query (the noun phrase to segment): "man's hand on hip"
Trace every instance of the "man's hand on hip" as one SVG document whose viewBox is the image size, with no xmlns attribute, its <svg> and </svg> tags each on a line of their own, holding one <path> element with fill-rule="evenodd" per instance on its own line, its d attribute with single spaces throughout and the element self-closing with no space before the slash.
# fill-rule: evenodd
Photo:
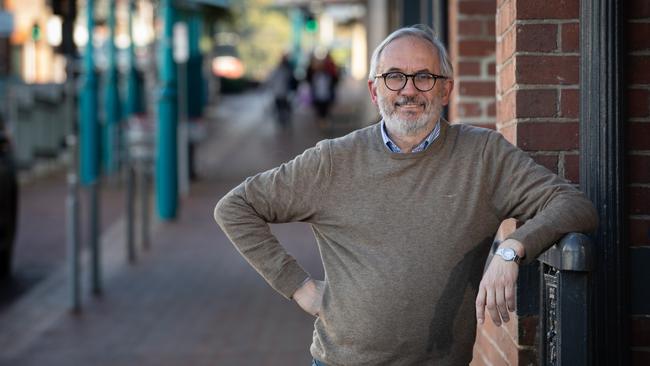
<svg viewBox="0 0 650 366">
<path fill-rule="evenodd" d="M 478 294 L 476 300 L 476 316 L 479 324 L 483 324 L 485 320 L 485 309 L 486 309 L 495 325 L 500 326 L 502 322 L 508 322 L 510 318 L 508 313 L 515 311 L 515 287 L 519 269 L 519 265 L 513 261 L 507 261 L 495 254 L 484 274 L 479 286 Z M 525 255 L 523 244 L 513 239 L 509 239 L 500 244 L 499 248 L 511 248 L 515 250 L 520 258 Z"/>
<path fill-rule="evenodd" d="M 322 304 L 325 284 L 324 281 L 320 281 L 311 279 L 308 279 L 301 287 L 296 290 L 292 297 L 301 308 L 306 312 L 314 316 L 318 316 L 320 312 Z"/>
</svg>

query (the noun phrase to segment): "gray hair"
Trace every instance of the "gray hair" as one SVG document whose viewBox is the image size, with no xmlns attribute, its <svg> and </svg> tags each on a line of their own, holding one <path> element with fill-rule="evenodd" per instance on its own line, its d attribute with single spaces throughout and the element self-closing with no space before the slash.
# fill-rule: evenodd
<svg viewBox="0 0 650 366">
<path fill-rule="evenodd" d="M 379 46 L 374 51 L 371 58 L 370 69 L 368 77 L 370 81 L 374 81 L 376 76 L 379 59 L 384 49 L 392 42 L 400 38 L 409 37 L 415 37 L 427 41 L 437 50 L 441 72 L 442 76 L 453 77 L 453 68 L 447 51 L 445 47 L 437 37 L 432 29 L 426 25 L 419 24 L 398 29 L 385 38 Z"/>
</svg>

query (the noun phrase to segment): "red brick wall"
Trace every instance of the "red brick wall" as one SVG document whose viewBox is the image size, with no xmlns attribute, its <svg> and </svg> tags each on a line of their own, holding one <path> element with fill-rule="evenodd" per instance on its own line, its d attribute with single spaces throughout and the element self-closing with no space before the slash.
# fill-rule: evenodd
<svg viewBox="0 0 650 366">
<path fill-rule="evenodd" d="M 540 2 L 508 0 L 499 2 L 497 13 L 497 127 L 512 142 L 524 150 L 529 151 L 536 161 L 574 183 L 578 183 L 579 106 L 579 0 L 548 0 Z"/>
<path fill-rule="evenodd" d="M 469 123 L 485 127 L 494 128 L 496 112 L 495 105 L 495 0 L 452 0 L 449 4 L 449 47 L 455 73 L 455 87 L 449 110 L 449 119 L 455 123 Z"/>
<path fill-rule="evenodd" d="M 629 231 L 630 255 L 639 250 L 650 250 L 650 36 L 650 3 L 646 0 L 633 0 L 627 3 L 626 42 L 627 47 L 626 64 L 626 107 L 627 119 L 626 123 L 627 171 L 628 219 Z M 639 366 L 650 364 L 650 314 L 640 315 L 631 315 L 630 327 L 631 364 Z M 632 277 L 631 281 L 639 280 Z"/>
<path fill-rule="evenodd" d="M 496 0 L 496 127 L 507 139 L 532 155 L 535 160 L 571 182 L 578 183 L 579 169 L 579 0 L 546 0 L 542 2 L 519 0 Z M 479 327 L 477 334 L 473 365 L 537 365 L 537 326 L 538 320 L 535 315 L 515 318 L 513 323 L 499 329 L 490 325 Z M 502 224 L 501 235 L 509 234 L 516 227 L 512 221 Z"/>
</svg>

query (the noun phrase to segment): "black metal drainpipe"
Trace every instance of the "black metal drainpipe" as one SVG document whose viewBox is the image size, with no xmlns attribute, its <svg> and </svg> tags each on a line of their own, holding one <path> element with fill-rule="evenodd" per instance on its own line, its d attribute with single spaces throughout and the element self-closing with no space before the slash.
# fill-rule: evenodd
<svg viewBox="0 0 650 366">
<path fill-rule="evenodd" d="M 593 311 L 591 319 L 593 351 L 592 365 L 628 365 L 627 318 L 627 298 L 625 223 L 626 207 L 625 203 L 624 160 L 625 155 L 624 136 L 624 118 L 623 67 L 624 59 L 622 2 L 614 0 L 581 0 L 580 5 L 580 90 L 581 94 L 580 115 L 580 187 L 595 204 L 600 218 L 600 225 L 593 237 L 595 243 L 593 280 L 591 286 Z"/>
</svg>

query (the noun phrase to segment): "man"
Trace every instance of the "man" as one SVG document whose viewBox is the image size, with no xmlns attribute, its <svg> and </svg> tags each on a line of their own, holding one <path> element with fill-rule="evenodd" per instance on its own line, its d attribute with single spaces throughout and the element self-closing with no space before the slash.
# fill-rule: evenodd
<svg viewBox="0 0 650 366">
<path fill-rule="evenodd" d="M 596 227 L 596 213 L 590 202 L 576 189 L 544 168 L 493 131 L 462 125 L 451 125 L 439 116 L 453 89 L 452 68 L 444 48 L 427 27 L 402 28 L 388 36 L 372 55 L 368 85 L 373 103 L 378 106 L 383 121 L 336 139 L 323 141 L 286 164 L 250 178 L 226 195 L 216 206 L 215 219 L 242 254 L 279 293 L 296 301 L 301 308 L 317 317 L 311 350 L 316 365 L 467 365 L 471 359 L 476 323 L 484 323 L 486 309 L 494 324 L 506 323 L 515 306 L 514 289 L 518 272 L 518 257 L 529 263 L 551 243 L 570 231 L 590 231 Z M 271 234 L 267 223 L 279 223 L 299 220 L 311 224 L 318 244 L 325 272 L 325 281 L 312 280 Z M 483 274 L 485 260 L 501 221 L 511 216 L 525 223 L 500 244 L 498 253 Z"/>
</svg>

